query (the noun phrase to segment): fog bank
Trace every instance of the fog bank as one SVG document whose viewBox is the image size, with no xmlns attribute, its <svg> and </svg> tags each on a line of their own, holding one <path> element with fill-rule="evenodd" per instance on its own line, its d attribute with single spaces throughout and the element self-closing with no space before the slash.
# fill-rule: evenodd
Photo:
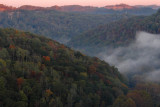
<svg viewBox="0 0 160 107">
<path fill-rule="evenodd" d="M 112 65 L 114 65 L 118 68 L 120 72 L 129 75 L 138 75 L 142 76 L 144 80 L 160 82 L 160 35 L 152 34 L 144 32 L 137 32 L 136 36 L 136 40 L 129 45 L 125 47 L 121 47 L 114 49 L 110 49 L 110 51 L 108 52 L 103 52 L 99 54 L 100 58 L 108 62 Z"/>
</svg>

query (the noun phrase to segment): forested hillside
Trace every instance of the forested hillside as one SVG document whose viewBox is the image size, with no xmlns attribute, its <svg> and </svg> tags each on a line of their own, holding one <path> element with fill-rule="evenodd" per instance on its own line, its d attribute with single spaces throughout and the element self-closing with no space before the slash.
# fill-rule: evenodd
<svg viewBox="0 0 160 107">
<path fill-rule="evenodd" d="M 9 29 L 0 29 L 0 105 L 3 107 L 10 107 L 12 104 L 12 107 L 75 107 L 100 107 L 98 106 L 105 107 L 113 104 L 116 98 L 119 96 L 127 93 L 128 89 L 126 85 L 127 82 L 124 78 L 118 71 L 115 67 L 111 66 L 107 63 L 98 59 L 99 58 L 93 57 L 93 58 L 86 56 L 79 52 L 71 50 L 71 49 L 53 40 L 40 36 L 35 35 L 27 32 L 22 32 L 17 30 Z"/>
<path fill-rule="evenodd" d="M 73 37 L 71 41 L 70 40 L 69 45 L 77 49 L 79 49 L 88 53 L 91 55 L 98 52 L 103 51 L 104 48 L 110 47 L 114 47 L 125 46 L 125 45 L 131 43 L 135 38 L 137 30 L 138 31 L 146 31 L 152 33 L 156 33 L 154 34 L 160 33 L 160 9 L 157 13 L 150 16 L 140 16 L 134 17 L 127 19 L 122 20 L 111 23 L 101 26 L 98 27 L 92 30 L 90 30 L 78 36 Z"/>
<path fill-rule="evenodd" d="M 98 7 L 86 6 L 74 5 L 70 5 L 58 7 L 61 9 L 59 9 L 60 11 L 71 12 L 87 13 L 90 14 L 123 14 L 138 15 L 150 15 L 156 12 L 157 11 L 151 8 L 146 6 L 147 7 L 141 7 L 131 6 L 124 4 L 119 4 L 117 5 L 107 5 L 103 7 Z"/>
<path fill-rule="evenodd" d="M 15 11 L 8 11 L 0 12 L 0 27 L 8 28 L 14 28 L 26 31 L 30 31 L 30 32 L 46 36 L 59 41 L 60 42 L 64 43 L 68 42 L 71 38 L 72 37 L 78 35 L 83 32 L 92 28 L 94 28 L 100 25 L 108 23 L 114 21 L 124 18 L 124 19 L 130 17 L 130 15 L 119 14 L 107 15 L 90 14 L 72 13 L 63 12 L 52 10 L 31 10 L 33 11 L 27 10 L 19 10 Z"/>
</svg>

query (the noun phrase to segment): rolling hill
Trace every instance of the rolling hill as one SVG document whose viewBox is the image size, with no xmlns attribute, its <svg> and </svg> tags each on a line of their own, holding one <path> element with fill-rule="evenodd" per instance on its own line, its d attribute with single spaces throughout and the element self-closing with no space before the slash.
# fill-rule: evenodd
<svg viewBox="0 0 160 107">
<path fill-rule="evenodd" d="M 120 95 L 127 92 L 128 89 L 126 85 L 125 86 L 126 81 L 116 68 L 103 61 L 102 61 L 95 57 L 90 57 L 86 56 L 79 52 L 73 50 L 53 40 L 40 36 L 35 35 L 28 32 L 24 32 L 12 29 L 0 29 L 0 105 L 7 107 L 12 105 L 12 107 L 31 107 L 35 106 L 42 107 L 47 106 L 45 107 L 53 106 L 58 107 L 71 106 L 69 107 L 76 106 L 82 107 L 87 106 L 91 106 L 95 107 L 100 106 L 107 106 L 112 105 L 116 98 Z"/>
<path fill-rule="evenodd" d="M 0 12 L 3 11 L 7 11 L 16 10 L 16 8 L 11 6 L 7 6 L 2 4 L 0 4 Z"/>
<path fill-rule="evenodd" d="M 8 11 L 0 12 L 0 27 L 7 28 L 14 28 L 26 31 L 30 31 L 30 32 L 42 35 L 44 35 L 51 38 L 63 43 L 65 43 L 69 41 L 72 37 L 78 35 L 83 32 L 92 28 L 94 28 L 100 25 L 114 21 L 124 18 L 132 17 L 129 15 L 123 15 L 125 14 L 119 15 L 120 14 L 108 15 L 91 14 L 73 13 L 63 12 L 52 10 L 18 10 L 16 11 Z"/>
<path fill-rule="evenodd" d="M 160 21 L 159 23 L 160 17 L 160 11 L 159 9 L 157 13 L 150 16 L 138 16 L 123 20 L 118 21 L 104 25 L 98 27 L 92 30 L 90 30 L 78 36 L 76 36 L 67 44 L 70 46 L 74 47 L 74 48 L 86 51 L 91 55 L 94 53 L 96 53 L 102 51 L 106 48 L 113 47 L 125 46 L 127 44 L 131 43 L 135 38 L 136 32 L 139 31 L 145 31 L 151 33 L 156 33 L 154 34 L 160 33 Z"/>
</svg>

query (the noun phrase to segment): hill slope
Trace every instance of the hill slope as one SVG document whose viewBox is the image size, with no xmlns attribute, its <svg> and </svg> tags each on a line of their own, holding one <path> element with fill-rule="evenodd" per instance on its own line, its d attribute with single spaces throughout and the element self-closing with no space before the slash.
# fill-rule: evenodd
<svg viewBox="0 0 160 107">
<path fill-rule="evenodd" d="M 139 7 L 131 6 L 124 4 L 120 4 L 118 5 L 113 5 L 109 6 L 111 5 L 108 6 L 108 5 L 104 7 L 97 7 L 87 6 L 71 5 L 64 6 L 60 7 L 60 11 L 71 12 L 78 12 L 85 13 L 100 14 L 124 14 L 139 15 L 150 15 L 156 12 L 157 11 L 149 7 Z"/>
<path fill-rule="evenodd" d="M 117 5 L 113 5 L 105 6 L 106 9 L 121 10 L 127 9 L 132 10 L 136 9 L 136 7 L 127 5 L 125 4 L 121 4 Z"/>
<path fill-rule="evenodd" d="M 0 12 L 0 27 L 8 28 L 9 27 L 32 32 L 37 34 L 44 35 L 51 38 L 59 41 L 64 43 L 69 41 L 73 36 L 78 35 L 83 32 L 89 29 L 94 28 L 102 24 L 105 24 L 113 21 L 118 20 L 122 18 L 126 18 L 130 16 L 128 15 L 104 15 L 88 14 L 72 13 L 62 12 L 50 10 L 41 10 L 33 11 L 19 10 L 17 11 L 10 11 Z"/>
<path fill-rule="evenodd" d="M 100 51 L 100 49 L 104 49 L 106 47 L 113 47 L 124 46 L 127 44 L 131 43 L 135 38 L 136 32 L 139 31 L 146 31 L 152 33 L 160 33 L 160 21 L 159 23 L 160 17 L 160 9 L 157 13 L 151 16 L 144 17 L 144 16 L 139 17 L 135 17 L 124 20 L 122 20 L 107 24 L 103 26 L 99 26 L 99 27 L 89 31 L 85 33 L 78 36 L 76 36 L 70 41 L 69 45 L 75 48 L 82 49 L 84 48 L 88 53 L 91 53 Z"/>
<path fill-rule="evenodd" d="M 7 6 L 2 4 L 0 4 L 0 12 L 3 11 L 17 10 L 16 9 L 16 8 L 11 6 Z"/>
<path fill-rule="evenodd" d="M 0 104 L 6 107 L 12 105 L 12 107 L 31 107 L 35 106 L 42 107 L 54 106 L 58 107 L 71 106 L 78 106 L 82 107 L 87 106 L 89 107 L 106 106 L 112 105 L 115 99 L 127 91 L 127 87 L 124 83 L 124 79 L 119 73 L 116 68 L 110 66 L 106 62 L 102 61 L 97 58 L 92 58 L 84 55 L 79 52 L 74 51 L 57 42 L 50 39 L 32 34 L 27 32 L 23 32 L 11 29 L 0 29 Z"/>
</svg>

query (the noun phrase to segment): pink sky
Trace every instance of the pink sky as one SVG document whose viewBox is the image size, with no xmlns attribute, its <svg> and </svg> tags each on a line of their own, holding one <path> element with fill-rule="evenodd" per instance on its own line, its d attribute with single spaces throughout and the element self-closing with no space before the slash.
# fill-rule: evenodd
<svg viewBox="0 0 160 107">
<path fill-rule="evenodd" d="M 151 5 L 153 4 L 160 5 L 160 0 L 0 0 L 0 4 L 11 5 L 9 6 L 14 6 L 18 7 L 22 5 L 29 5 L 42 6 L 46 6 L 44 7 L 48 6 L 59 5 L 59 6 L 66 5 L 83 5 L 87 6 L 85 5 L 94 6 L 99 6 L 99 7 L 107 5 L 113 5 L 123 3 L 131 5 Z"/>
</svg>

